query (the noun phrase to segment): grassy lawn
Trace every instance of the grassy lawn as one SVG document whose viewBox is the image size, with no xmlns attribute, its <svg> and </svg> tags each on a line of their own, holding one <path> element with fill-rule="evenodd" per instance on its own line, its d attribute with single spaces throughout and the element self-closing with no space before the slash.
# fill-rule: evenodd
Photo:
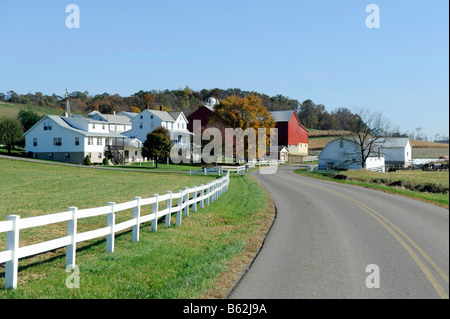
<svg viewBox="0 0 450 319">
<path fill-rule="evenodd" d="M 130 231 L 116 235 L 115 253 L 105 253 L 105 239 L 98 239 L 77 247 L 77 264 L 80 270 L 80 288 L 68 289 L 65 284 L 68 275 L 65 271 L 65 249 L 21 260 L 19 264 L 19 277 L 18 288 L 13 291 L 0 289 L 0 298 L 217 298 L 221 298 L 258 249 L 273 219 L 273 210 L 264 190 L 249 176 L 233 176 L 228 191 L 209 206 L 183 218 L 182 227 L 165 227 L 162 220 L 158 226 L 158 232 L 150 232 L 149 223 L 141 226 L 140 242 L 132 243 Z M 80 208 L 103 206 L 109 201 L 124 202 L 136 196 L 149 197 L 156 193 L 162 194 L 168 191 L 208 182 L 213 177 L 170 174 L 147 174 L 143 173 L 95 170 L 72 167 L 63 167 L 6 160 L 0 160 L 0 169 L 3 182 L 0 186 L 0 220 L 13 213 L 23 217 L 65 211 L 68 206 L 76 205 Z M 65 223 L 43 230 L 39 228 L 32 234 L 21 233 L 21 243 L 54 236 L 59 237 L 65 233 Z M 91 227 L 104 227 L 106 220 L 105 216 L 89 225 L 80 225 L 79 233 Z M 0 269 L 0 287 L 4 286 L 4 265 Z M 4 251 L 4 236 L 0 240 Z M 116 223 L 121 222 L 118 215 Z M 143 210 L 142 215 L 150 212 Z"/>
<path fill-rule="evenodd" d="M 34 112 L 41 116 L 49 114 L 52 115 L 63 115 L 64 111 L 65 110 L 52 108 L 51 107 L 31 106 L 19 104 L 5 103 L 0 103 L 0 120 L 7 118 L 16 118 L 20 110 L 25 110 L 30 109 Z"/>
<path fill-rule="evenodd" d="M 145 162 L 141 163 L 137 162 L 130 165 L 119 166 L 122 168 L 140 169 L 144 169 L 156 171 L 185 171 L 201 169 L 203 167 L 199 164 L 182 164 L 184 163 L 176 164 L 158 163 L 158 167 L 157 168 L 153 166 L 152 162 Z"/>
<path fill-rule="evenodd" d="M 316 172 L 308 172 L 304 169 L 297 169 L 295 173 L 310 177 L 323 179 L 343 183 L 351 184 L 406 196 L 433 203 L 443 207 L 449 208 L 449 195 L 448 191 L 449 183 L 449 172 L 408 171 L 404 171 L 384 173 L 358 170 L 352 170 L 339 172 L 340 175 L 345 175 L 347 180 L 337 180 L 331 176 L 327 176 Z M 435 184 L 441 187 L 447 188 L 447 193 L 437 193 L 414 191 L 402 186 L 391 186 L 393 182 L 402 185 L 416 185 Z"/>
</svg>

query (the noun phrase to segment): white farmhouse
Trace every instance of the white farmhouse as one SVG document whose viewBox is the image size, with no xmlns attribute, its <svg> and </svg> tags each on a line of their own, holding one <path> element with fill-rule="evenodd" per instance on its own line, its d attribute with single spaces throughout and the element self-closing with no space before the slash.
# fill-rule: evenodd
<svg viewBox="0 0 450 319">
<path fill-rule="evenodd" d="M 140 114 L 131 119 L 132 129 L 123 133 L 131 139 L 137 139 L 143 143 L 146 142 L 147 134 L 159 127 L 163 127 L 168 129 L 171 138 L 176 148 L 190 150 L 190 138 L 192 134 L 188 131 L 187 127 L 188 121 L 183 112 L 169 112 L 165 111 L 144 109 Z"/>
<path fill-rule="evenodd" d="M 326 168 L 335 169 L 361 169 L 362 167 L 360 160 L 359 162 L 360 154 L 359 145 L 350 139 L 344 138 L 339 138 L 328 143 L 321 152 L 318 157 L 319 159 L 319 169 L 328 169 Z M 385 159 L 382 155 L 379 147 L 375 146 L 366 161 L 364 168 L 368 170 L 385 172 Z"/>
<path fill-rule="evenodd" d="M 48 159 L 65 162 L 76 163 L 83 163 L 84 157 L 89 156 L 92 163 L 101 163 L 106 156 L 111 156 L 114 163 L 123 163 L 124 141 L 127 137 L 119 132 L 112 130 L 108 122 L 98 121 L 88 118 L 78 118 L 63 116 L 47 115 L 37 123 L 24 134 L 25 138 L 26 152 L 28 156 L 41 159 Z"/>
<path fill-rule="evenodd" d="M 127 131 L 132 129 L 132 124 L 130 118 L 124 115 L 117 115 L 103 114 L 99 112 L 97 112 L 97 113 L 89 117 L 93 120 L 104 122 L 108 122 L 109 128 L 110 131 L 119 132 L 119 133 Z"/>
</svg>

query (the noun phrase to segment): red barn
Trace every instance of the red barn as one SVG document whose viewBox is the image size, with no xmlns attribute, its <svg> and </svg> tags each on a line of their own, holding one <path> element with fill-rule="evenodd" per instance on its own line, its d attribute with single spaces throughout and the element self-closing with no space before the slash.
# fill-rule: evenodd
<svg viewBox="0 0 450 319">
<path fill-rule="evenodd" d="M 214 106 L 220 103 L 213 97 L 210 97 L 204 106 L 201 107 L 188 116 L 187 117 L 188 123 L 187 127 L 189 131 L 193 133 L 193 121 L 196 120 L 200 120 L 201 122 L 201 128 L 204 129 L 207 125 L 210 117 L 214 110 Z"/>
<path fill-rule="evenodd" d="M 286 111 L 272 111 L 271 114 L 276 122 L 276 127 L 278 130 L 278 146 L 285 146 L 291 155 L 308 155 L 308 131 L 300 122 L 299 118 L 294 110 L 288 110 Z M 215 105 L 220 104 L 217 100 L 211 97 L 208 100 L 205 105 L 201 107 L 187 117 L 188 123 L 188 130 L 193 133 L 193 120 L 200 120 L 202 129 L 206 127 Z"/>
<path fill-rule="evenodd" d="M 299 119 L 295 111 L 291 110 L 285 111 L 272 111 L 271 114 L 276 122 L 277 122 L 276 127 L 278 130 L 278 145 L 282 145 L 288 147 L 289 154 L 296 155 L 308 155 L 308 130 L 301 124 Z"/>
</svg>

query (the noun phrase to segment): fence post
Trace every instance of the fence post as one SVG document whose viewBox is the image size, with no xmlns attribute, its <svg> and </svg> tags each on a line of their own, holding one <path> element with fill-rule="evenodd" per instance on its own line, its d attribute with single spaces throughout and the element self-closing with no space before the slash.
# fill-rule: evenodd
<svg viewBox="0 0 450 319">
<path fill-rule="evenodd" d="M 152 204 L 152 214 L 155 214 L 155 218 L 152 220 L 151 225 L 151 231 L 157 231 L 157 216 L 158 212 L 159 196 L 158 194 L 154 194 L 153 196 L 155 199 L 156 200 L 155 203 Z"/>
<path fill-rule="evenodd" d="M 208 206 L 209 206 L 210 200 L 210 188 L 211 186 L 209 182 L 206 186 L 206 190 L 205 188 L 206 192 L 205 191 L 206 198 L 205 205 Z"/>
<path fill-rule="evenodd" d="M 204 184 L 201 184 L 200 187 L 201 187 L 200 196 L 201 197 L 200 204 L 200 208 L 204 208 L 204 192 L 205 194 L 204 189 Z"/>
<path fill-rule="evenodd" d="M 195 212 L 197 211 L 197 186 L 194 186 L 193 201 L 192 211 Z"/>
<path fill-rule="evenodd" d="M 185 216 L 189 216 L 189 187 L 185 187 L 185 192 L 186 192 L 184 201 L 185 203 L 184 214 Z"/>
<path fill-rule="evenodd" d="M 168 210 L 168 212 L 165 217 L 165 224 L 167 227 L 170 226 L 171 215 L 172 201 L 172 192 L 170 191 L 167 193 L 170 195 L 169 198 L 166 202 L 166 207 Z"/>
<path fill-rule="evenodd" d="M 11 260 L 5 263 L 5 289 L 16 289 L 17 285 L 18 269 L 18 259 L 19 237 L 19 227 L 20 215 L 9 215 L 6 219 L 12 221 L 13 226 L 11 231 L 7 232 L 6 245 L 6 250 L 11 250 Z"/>
<path fill-rule="evenodd" d="M 115 215 L 114 208 L 115 202 L 108 202 L 108 204 L 107 205 L 111 207 L 111 211 L 107 216 L 107 225 L 111 230 L 110 235 L 109 233 L 106 237 L 106 251 L 111 253 L 114 252 L 114 244 L 115 234 L 114 230 L 115 220 Z"/>
<path fill-rule="evenodd" d="M 69 267 L 74 268 L 76 264 L 75 262 L 76 250 L 76 245 L 77 223 L 77 212 L 78 208 L 76 207 L 70 207 L 69 206 L 68 211 L 72 212 L 72 219 L 67 221 L 67 236 L 71 236 L 71 244 L 69 244 L 66 248 L 66 268 Z"/>
<path fill-rule="evenodd" d="M 206 177 L 206 172 L 207 172 L 206 168 L 202 169 L 204 170 L 204 174 Z"/>
<path fill-rule="evenodd" d="M 211 192 L 212 194 L 210 198 L 211 198 L 210 202 L 213 203 L 215 201 L 215 197 L 216 193 L 215 194 L 216 187 L 216 183 L 217 182 L 213 181 L 211 187 Z"/>
<path fill-rule="evenodd" d="M 139 241 L 140 221 L 140 203 L 141 197 L 137 196 L 133 199 L 137 201 L 137 205 L 133 208 L 133 218 L 136 219 L 136 223 L 133 227 L 132 232 L 132 241 L 135 242 Z"/>
<path fill-rule="evenodd" d="M 181 226 L 182 212 L 183 193 L 184 192 L 180 190 L 179 193 L 179 197 L 177 203 L 178 208 L 179 206 L 177 213 L 176 220 L 176 224 L 177 226 Z"/>
</svg>

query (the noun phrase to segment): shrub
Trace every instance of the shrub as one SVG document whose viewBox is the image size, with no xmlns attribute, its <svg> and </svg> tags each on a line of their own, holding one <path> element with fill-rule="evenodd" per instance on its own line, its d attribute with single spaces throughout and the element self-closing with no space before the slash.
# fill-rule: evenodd
<svg viewBox="0 0 450 319">
<path fill-rule="evenodd" d="M 90 166 L 92 164 L 90 159 L 88 155 L 84 158 L 84 165 Z"/>
<path fill-rule="evenodd" d="M 105 157 L 102 162 L 103 165 L 105 166 L 109 165 L 109 161 L 108 158 Z"/>
<path fill-rule="evenodd" d="M 400 180 L 396 180 L 398 181 L 392 181 L 387 184 L 389 186 L 394 186 L 401 187 L 403 184 L 404 183 Z"/>
<path fill-rule="evenodd" d="M 339 180 L 346 180 L 347 178 L 347 176 L 343 174 L 337 174 L 332 178 Z"/>
<path fill-rule="evenodd" d="M 383 178 L 376 178 L 372 179 L 373 184 L 374 183 L 381 184 L 387 184 L 389 181 L 387 179 Z"/>
</svg>

